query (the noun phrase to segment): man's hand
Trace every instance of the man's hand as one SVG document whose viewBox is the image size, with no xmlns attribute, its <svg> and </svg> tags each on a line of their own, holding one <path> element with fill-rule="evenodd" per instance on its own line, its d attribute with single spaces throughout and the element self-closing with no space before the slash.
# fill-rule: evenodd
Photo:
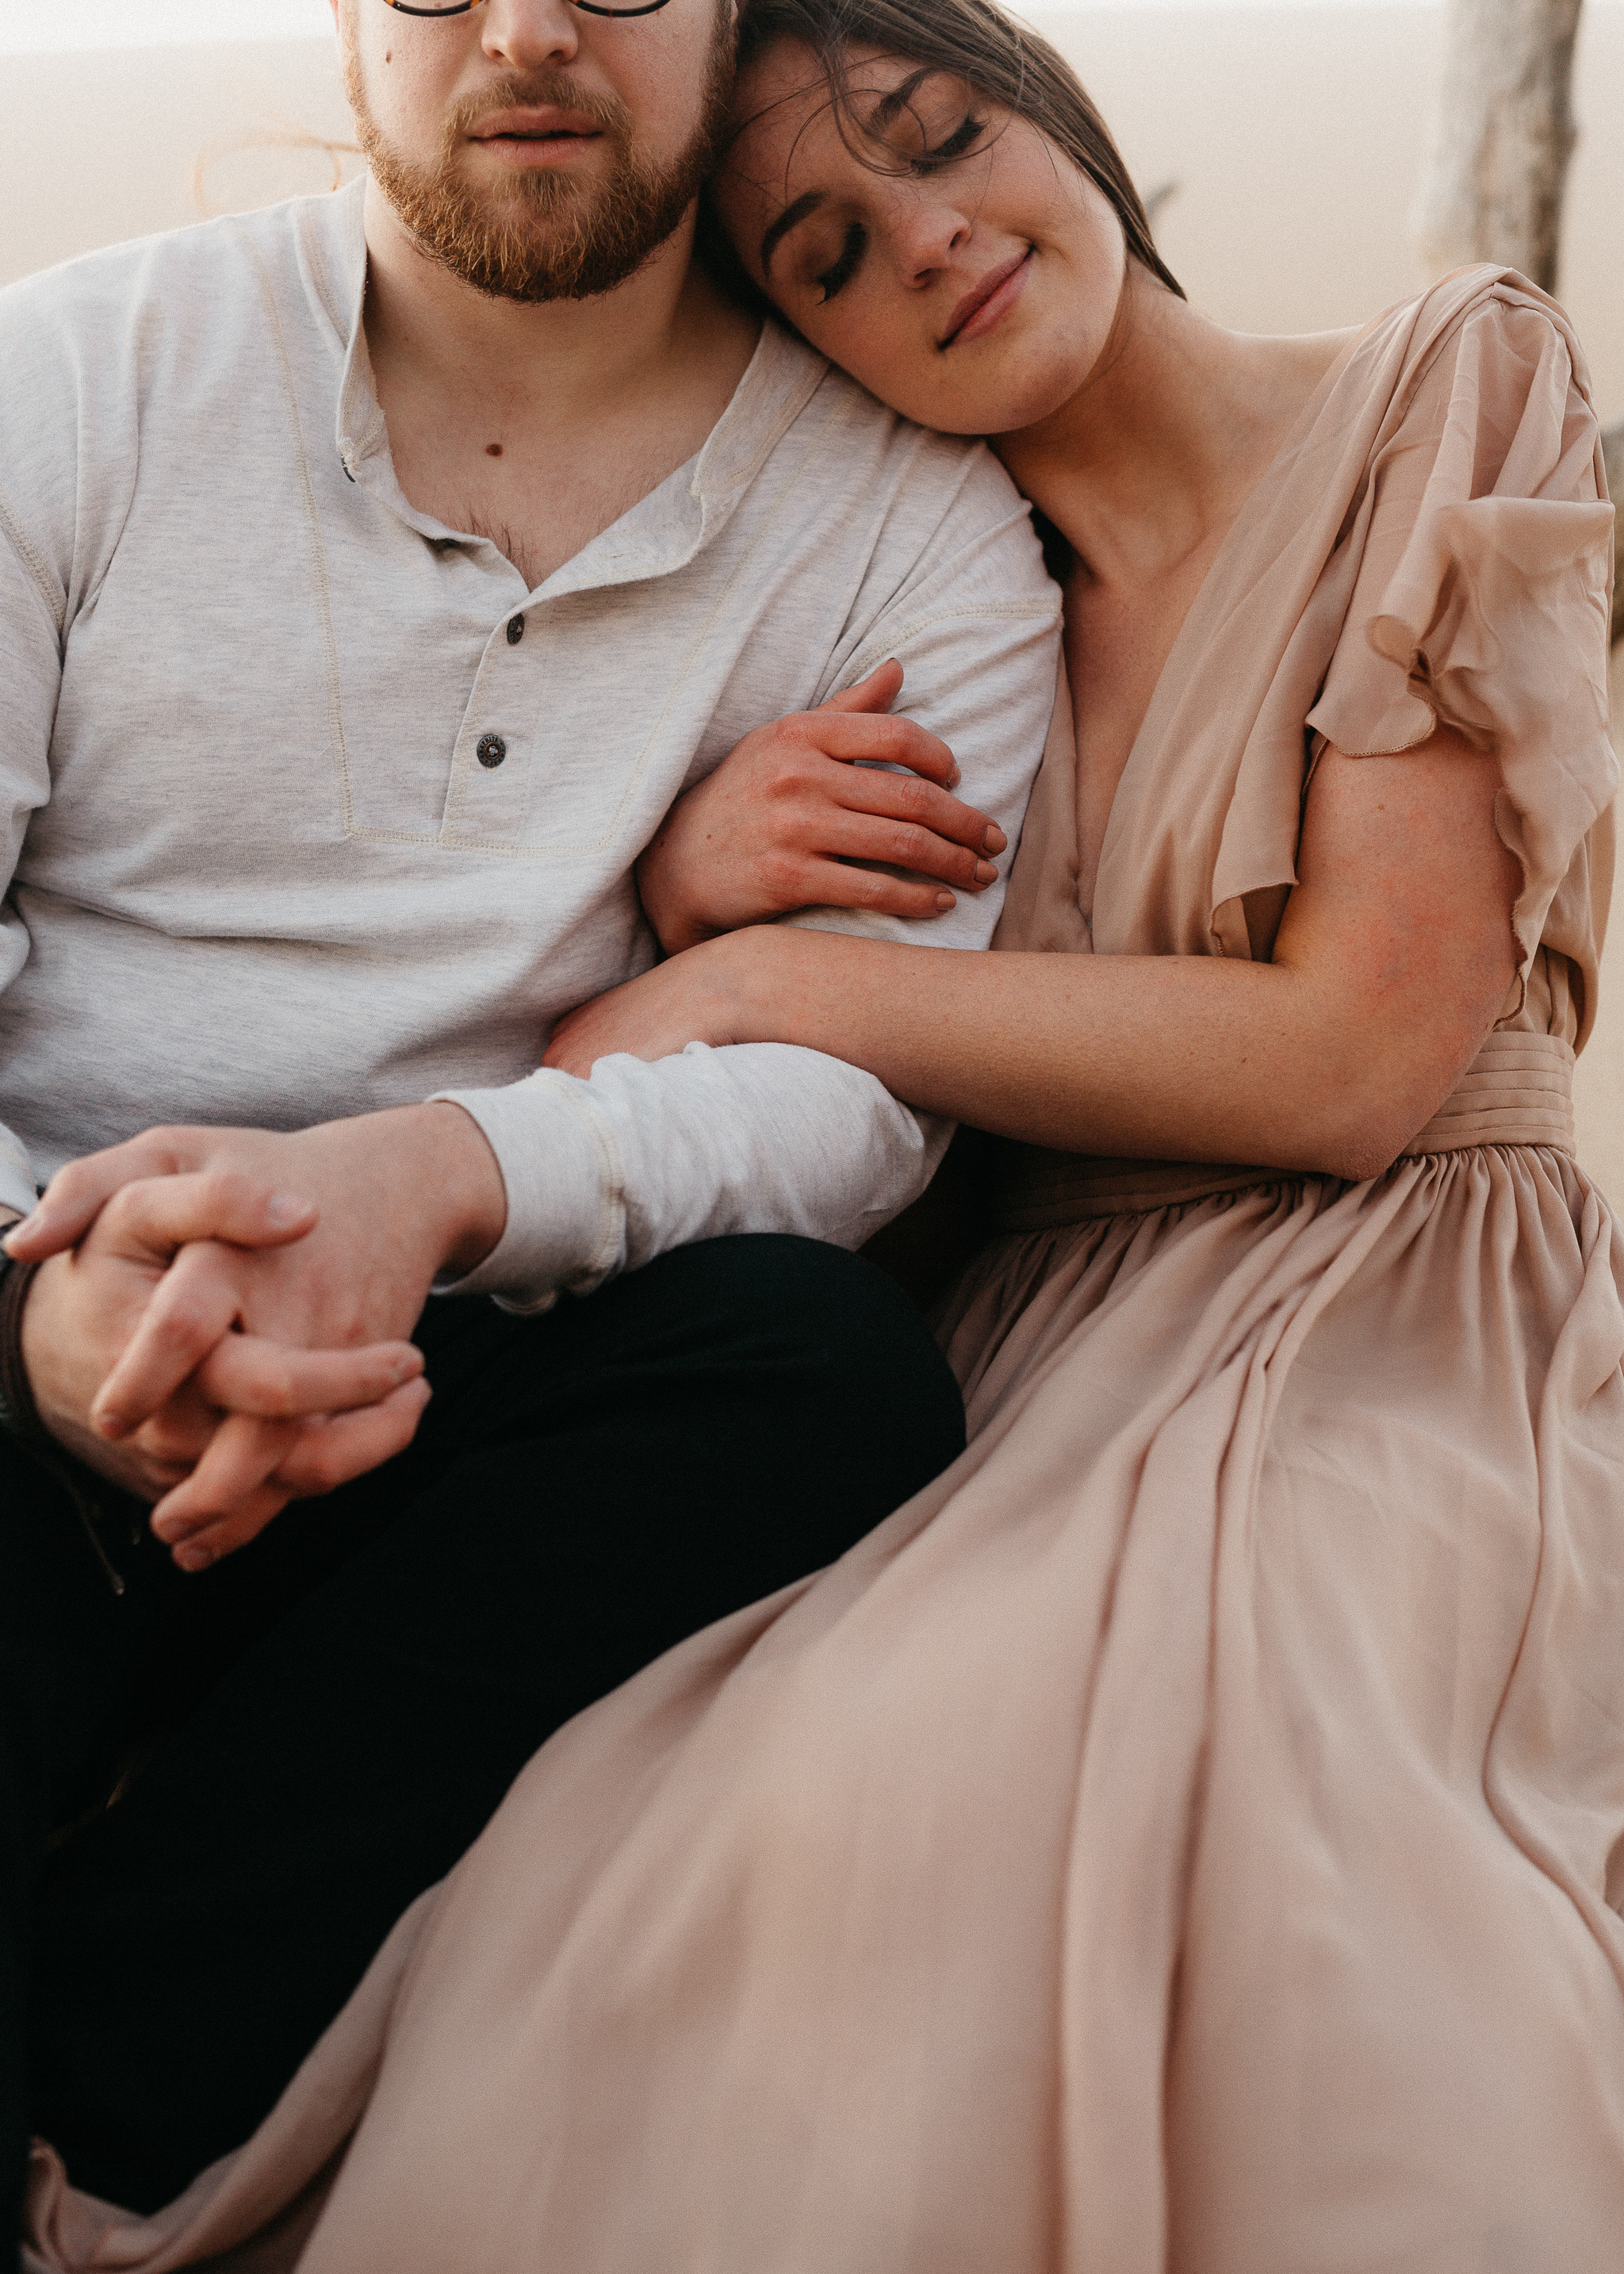
<svg viewBox="0 0 1624 2274">
<path fill-rule="evenodd" d="M 142 1429 L 111 1441 L 94 1420 L 99 1391 L 136 1330 L 177 1248 L 207 1227 L 218 1239 L 247 1248 L 285 1245 L 306 1236 L 317 1219 L 310 1202 L 225 1175 L 172 1178 L 141 1204 L 141 1186 L 115 1195 L 77 1248 L 49 1257 L 36 1274 L 23 1316 L 23 1355 L 39 1417 L 56 1442 L 134 1496 L 156 1501 L 190 1474 L 222 1428 L 280 1452 L 291 1450 L 304 1420 L 380 1404 L 421 1405 L 421 1355 L 410 1344 L 395 1341 L 359 1351 L 296 1352 L 241 1332 L 224 1334 L 202 1364 Z"/>
<path fill-rule="evenodd" d="M 387 1459 L 410 1442 L 427 1395 L 407 1337 L 438 1271 L 470 1269 L 500 1239 L 507 1209 L 500 1171 L 477 1126 L 457 1107 L 441 1104 L 377 1114 L 289 1135 L 230 1129 L 163 1129 L 68 1166 L 6 1246 L 20 1261 L 56 1260 L 36 1278 L 24 1317 L 24 1357 L 41 1416 L 58 1440 L 138 1493 L 162 1490 L 153 1525 L 192 1569 L 251 1539 L 290 1498 L 328 1490 Z"/>
<path fill-rule="evenodd" d="M 893 660 L 815 711 L 782 719 L 748 734 L 714 772 L 678 801 L 636 866 L 644 911 L 668 953 L 791 910 L 825 904 L 923 920 L 951 909 L 955 889 L 979 893 L 998 873 L 988 856 L 1006 849 L 1005 833 L 986 816 L 949 794 L 959 771 L 948 745 L 914 722 L 886 715 L 902 684 L 902 668 Z M 905 766 L 906 774 L 873 770 L 877 766 Z"/>
</svg>

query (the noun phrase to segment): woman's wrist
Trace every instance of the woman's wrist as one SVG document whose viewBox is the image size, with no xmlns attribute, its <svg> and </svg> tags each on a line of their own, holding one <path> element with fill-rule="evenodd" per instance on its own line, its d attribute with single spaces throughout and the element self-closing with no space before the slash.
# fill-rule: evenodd
<svg viewBox="0 0 1624 2274">
<path fill-rule="evenodd" d="M 793 984 L 797 951 L 804 952 L 805 933 L 769 922 L 741 928 L 705 943 L 689 953 L 705 960 L 708 981 L 722 998 L 718 1016 L 734 1043 L 792 1042 L 801 1039 L 794 1031 L 795 990 Z"/>
</svg>

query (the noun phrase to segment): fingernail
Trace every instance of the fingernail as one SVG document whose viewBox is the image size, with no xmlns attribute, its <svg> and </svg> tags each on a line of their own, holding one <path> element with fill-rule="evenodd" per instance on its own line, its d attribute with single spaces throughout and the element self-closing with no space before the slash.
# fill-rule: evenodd
<svg viewBox="0 0 1624 2274">
<path fill-rule="evenodd" d="M 936 897 L 936 908 L 938 913 L 946 913 L 956 906 L 956 897 L 950 892 L 941 891 Z"/>
<path fill-rule="evenodd" d="M 956 788 L 961 781 L 961 774 L 955 764 L 951 775 L 948 786 Z"/>
<path fill-rule="evenodd" d="M 976 863 L 975 880 L 979 885 L 985 885 L 996 880 L 998 872 L 996 867 L 989 862 L 982 861 Z"/>
<path fill-rule="evenodd" d="M 307 1199 L 288 1191 L 278 1191 L 272 1193 L 267 1204 L 267 1217 L 271 1225 L 279 1228 L 289 1226 L 307 1217 L 312 1212 L 311 1204 Z"/>
<path fill-rule="evenodd" d="M 183 1571 L 194 1572 L 206 1568 L 214 1560 L 213 1549 L 202 1545 L 192 1545 L 176 1548 L 172 1558 Z"/>
<path fill-rule="evenodd" d="M 392 1371 L 392 1379 L 397 1385 L 415 1376 L 422 1371 L 422 1362 L 420 1355 L 404 1356 L 395 1362 Z"/>
<path fill-rule="evenodd" d="M 1008 840 L 1005 833 L 996 824 L 988 828 L 984 840 L 983 850 L 989 854 L 998 854 L 1007 848 Z"/>
</svg>

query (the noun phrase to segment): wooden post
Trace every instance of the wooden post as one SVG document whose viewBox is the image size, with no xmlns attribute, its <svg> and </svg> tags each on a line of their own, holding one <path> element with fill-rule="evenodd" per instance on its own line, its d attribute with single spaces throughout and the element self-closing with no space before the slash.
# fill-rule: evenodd
<svg viewBox="0 0 1624 2274">
<path fill-rule="evenodd" d="M 1448 0 L 1443 83 L 1429 158 L 1412 223 L 1424 262 L 1432 277 L 1470 262 L 1491 261 L 1514 267 L 1551 292 L 1557 281 L 1561 204 L 1567 169 L 1575 137 L 1569 99 L 1572 58 L 1582 0 Z"/>
</svg>

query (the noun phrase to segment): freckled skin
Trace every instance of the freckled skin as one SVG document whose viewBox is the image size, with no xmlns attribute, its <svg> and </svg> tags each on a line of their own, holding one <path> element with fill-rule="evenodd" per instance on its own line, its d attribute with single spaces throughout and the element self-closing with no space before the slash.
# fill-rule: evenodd
<svg viewBox="0 0 1624 2274">
<path fill-rule="evenodd" d="M 741 79 L 734 114 L 745 122 L 716 180 L 718 207 L 755 278 L 810 343 L 910 418 L 945 432 L 994 434 L 1031 425 L 1068 400 L 1106 351 L 1117 316 L 1126 266 L 1123 232 L 1107 200 L 1034 125 L 981 99 L 960 79 L 860 49 L 850 58 L 853 107 L 862 119 L 918 79 L 871 154 L 879 168 L 853 154 L 830 108 L 819 66 L 798 42 L 781 41 Z M 1029 250 L 1032 255 L 1018 301 L 985 335 L 947 338 L 955 310 L 982 279 Z M 816 207 L 779 239 L 764 270 L 758 252 L 771 222 L 805 195 L 816 194 Z M 863 246 L 853 267 L 853 231 Z"/>
</svg>

